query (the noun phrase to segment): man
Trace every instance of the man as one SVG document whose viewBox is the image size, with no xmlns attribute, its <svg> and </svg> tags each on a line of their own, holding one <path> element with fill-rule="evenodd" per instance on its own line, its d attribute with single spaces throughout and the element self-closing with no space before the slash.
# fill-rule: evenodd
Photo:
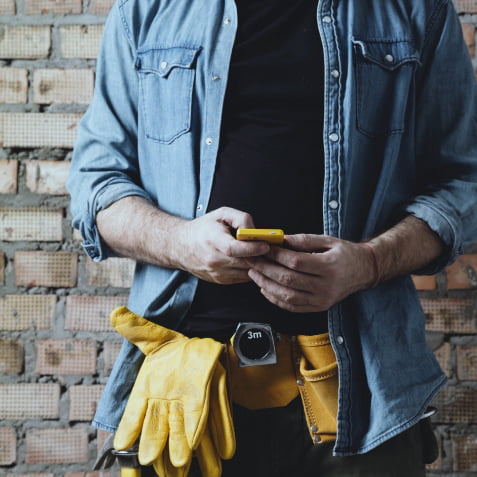
<svg viewBox="0 0 477 477">
<path fill-rule="evenodd" d="M 424 318 L 409 273 L 436 273 L 451 262 L 477 234 L 477 100 L 475 79 L 455 12 L 450 0 L 364 0 L 343 2 L 335 0 L 237 0 L 122 0 L 114 5 L 105 28 L 94 99 L 80 126 L 69 182 L 75 226 L 83 233 L 85 251 L 96 261 L 118 254 L 138 260 L 128 306 L 134 315 L 187 336 L 227 343 L 240 322 L 268 323 L 284 337 L 326 335 L 336 355 L 339 386 L 336 390 L 335 439 L 323 439 L 319 427 L 306 422 L 300 398 L 253 410 L 240 405 L 231 392 L 237 447 L 234 458 L 224 463 L 223 475 L 318 476 L 424 476 L 423 444 L 418 424 L 427 406 L 445 379 L 425 341 Z M 96 426 L 112 432 L 116 431 L 144 356 L 130 341 L 125 340 L 95 417 Z M 235 228 L 256 226 L 283 228 L 287 234 L 284 247 L 272 246 L 262 241 L 242 242 L 234 238 Z M 154 467 L 170 475 L 187 475 L 189 468 L 162 463 Z M 189 475 L 200 475 L 194 460 Z"/>
</svg>

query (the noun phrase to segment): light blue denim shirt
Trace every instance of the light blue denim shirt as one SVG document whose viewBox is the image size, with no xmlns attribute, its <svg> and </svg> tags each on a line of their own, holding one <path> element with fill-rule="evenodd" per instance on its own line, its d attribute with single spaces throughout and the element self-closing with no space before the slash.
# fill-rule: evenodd
<svg viewBox="0 0 477 477">
<path fill-rule="evenodd" d="M 325 234 L 358 241 L 381 232 L 409 213 L 426 221 L 446 245 L 445 255 L 420 273 L 433 273 L 450 263 L 477 234 L 477 94 L 475 78 L 457 16 L 450 0 L 319 0 L 316 22 L 323 42 L 325 63 L 325 111 L 323 137 L 325 156 L 323 212 Z M 80 125 L 68 186 L 72 196 L 73 221 L 84 237 L 84 249 L 93 260 L 102 260 L 113 254 L 101 241 L 94 222 L 97 212 L 124 196 L 141 195 L 169 213 L 189 219 L 203 215 L 208 203 L 219 142 L 222 109 L 232 48 L 238 21 L 234 0 L 118 0 L 108 17 L 97 67 L 97 82 L 93 101 Z M 329 330 L 339 365 L 338 433 L 334 451 L 338 456 L 365 452 L 416 423 L 445 378 L 425 341 L 424 316 L 411 277 L 401 277 L 350 297 L 329 310 Z M 193 299 L 198 279 L 183 272 L 138 263 L 128 305 L 132 311 L 171 328 L 178 328 Z M 132 345 L 125 341 L 96 412 L 95 426 L 111 431 L 116 428 L 143 355 Z"/>
</svg>

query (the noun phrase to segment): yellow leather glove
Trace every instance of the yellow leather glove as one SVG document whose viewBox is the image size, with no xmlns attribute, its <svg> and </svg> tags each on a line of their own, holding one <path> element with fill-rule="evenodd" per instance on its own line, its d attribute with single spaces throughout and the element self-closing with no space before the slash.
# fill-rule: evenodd
<svg viewBox="0 0 477 477">
<path fill-rule="evenodd" d="M 114 447 L 118 450 L 125 450 L 132 446 L 139 437 L 139 460 L 142 465 L 154 464 L 158 467 L 173 467 L 163 477 L 179 477 L 181 469 L 188 469 L 193 451 L 199 447 L 208 421 L 214 429 L 213 443 L 219 456 L 232 456 L 235 448 L 235 436 L 225 384 L 225 372 L 218 361 L 222 348 L 221 344 L 211 339 L 188 338 L 181 334 L 155 324 L 121 307 L 113 312 L 110 319 L 113 326 L 120 334 L 139 347 L 146 356 L 138 375 L 114 439 Z M 209 403 L 213 404 L 209 412 Z"/>
</svg>

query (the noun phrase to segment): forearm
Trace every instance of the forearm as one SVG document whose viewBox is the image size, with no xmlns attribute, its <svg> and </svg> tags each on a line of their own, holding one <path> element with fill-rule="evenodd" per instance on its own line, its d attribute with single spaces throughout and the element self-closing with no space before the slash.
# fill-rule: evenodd
<svg viewBox="0 0 477 477">
<path fill-rule="evenodd" d="M 172 268 L 177 268 L 176 253 L 177 255 L 174 238 L 174 231 L 186 220 L 167 214 L 140 196 L 129 196 L 115 202 L 105 209 L 101 210 L 97 215 L 96 222 L 101 237 L 108 246 L 119 255 L 131 258 L 141 262 Z"/>
<path fill-rule="evenodd" d="M 367 242 L 373 249 L 376 259 L 378 282 L 380 282 L 411 273 L 424 267 L 440 256 L 444 249 L 444 245 L 438 236 L 429 227 L 425 222 L 413 216 L 407 216 L 393 227 L 385 232 Z"/>
</svg>

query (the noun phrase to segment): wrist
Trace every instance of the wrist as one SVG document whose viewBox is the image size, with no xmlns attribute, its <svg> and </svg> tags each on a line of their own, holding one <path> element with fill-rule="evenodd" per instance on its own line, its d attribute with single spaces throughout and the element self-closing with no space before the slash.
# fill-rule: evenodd
<svg viewBox="0 0 477 477">
<path fill-rule="evenodd" d="M 373 246 L 368 243 L 364 242 L 360 242 L 359 244 L 366 252 L 369 272 L 367 273 L 368 279 L 365 284 L 365 288 L 373 288 L 377 286 L 382 280 L 381 273 L 376 253 Z"/>
</svg>

